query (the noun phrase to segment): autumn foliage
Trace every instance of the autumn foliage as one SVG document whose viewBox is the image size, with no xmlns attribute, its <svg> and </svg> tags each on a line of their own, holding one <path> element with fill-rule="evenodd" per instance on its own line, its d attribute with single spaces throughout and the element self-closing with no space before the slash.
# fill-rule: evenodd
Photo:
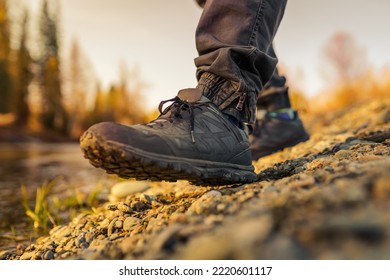
<svg viewBox="0 0 390 280">
<path fill-rule="evenodd" d="M 147 89 L 147 85 L 140 76 L 140 69 L 133 67 L 128 69 L 125 63 L 119 64 L 118 80 L 106 88 L 102 88 L 100 80 L 94 75 L 93 65 L 75 37 L 68 52 L 64 52 L 58 30 L 61 30 L 58 20 L 60 9 L 51 5 L 56 1 L 42 0 L 37 26 L 38 35 L 33 37 L 28 26 L 31 21 L 27 9 L 12 13 L 18 17 L 11 18 L 9 11 L 14 1 L 0 0 L 0 130 L 5 127 L 36 135 L 43 134 L 54 134 L 65 140 L 78 139 L 82 132 L 94 123 L 105 121 L 114 121 L 127 124 L 144 123 L 156 116 L 156 112 L 146 112 L 143 95 Z M 303 119 L 322 118 L 325 114 L 376 98 L 388 97 L 390 93 L 390 67 L 379 70 L 370 67 L 365 54 L 365 48 L 357 43 L 353 36 L 344 32 L 338 32 L 326 41 L 321 52 L 323 60 L 321 66 L 321 71 L 327 86 L 315 96 L 309 97 L 305 94 L 305 87 L 295 87 L 296 81 L 286 73 L 292 106 L 299 111 Z M 18 26 L 17 31 L 11 26 Z"/>
<path fill-rule="evenodd" d="M 143 105 L 143 93 L 146 87 L 140 76 L 140 70 L 135 68 L 129 71 L 124 63 L 120 65 L 118 73 L 119 82 L 114 82 L 106 89 L 99 86 L 100 82 L 94 74 L 92 64 L 75 38 L 68 54 L 63 55 L 61 37 L 59 33 L 59 10 L 54 1 L 42 0 L 37 24 L 38 28 L 37 33 L 34 37 L 29 32 L 29 14 L 27 10 L 19 10 L 10 14 L 11 9 L 21 9 L 13 1 L 0 0 L 0 128 L 6 127 L 12 129 L 37 136 L 41 134 L 57 136 L 54 138 L 66 140 L 78 139 L 82 132 L 91 125 L 100 121 L 116 121 L 129 124 L 141 122 L 145 122 L 148 114 Z M 27 45 L 28 40 L 33 43 Z"/>
</svg>

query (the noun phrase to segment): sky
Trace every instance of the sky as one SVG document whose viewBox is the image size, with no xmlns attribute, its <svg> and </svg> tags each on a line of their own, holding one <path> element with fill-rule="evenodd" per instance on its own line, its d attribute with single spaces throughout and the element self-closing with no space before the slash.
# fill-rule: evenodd
<svg viewBox="0 0 390 280">
<path fill-rule="evenodd" d="M 195 30 L 202 11 L 193 0 L 48 0 L 60 2 L 61 16 L 60 22 L 64 56 L 69 50 L 70 41 L 76 37 L 92 64 L 95 72 L 105 88 L 119 79 L 119 65 L 124 62 L 130 68 L 135 67 L 139 69 L 141 78 L 148 86 L 145 93 L 148 108 L 154 108 L 162 100 L 172 98 L 181 88 L 196 87 L 194 59 L 197 55 L 195 44 Z M 390 22 L 390 0 L 290 0 L 287 5 L 284 17 L 274 41 L 276 52 L 282 65 L 291 76 L 286 77 L 299 80 L 299 85 L 310 97 L 327 86 L 321 74 L 321 49 L 326 42 L 335 32 L 342 31 L 350 33 L 360 45 L 366 48 L 368 61 L 374 67 L 378 69 L 390 64 L 390 38 L 389 34 Z M 21 0 L 36 13 L 40 6 L 41 0 Z"/>
</svg>

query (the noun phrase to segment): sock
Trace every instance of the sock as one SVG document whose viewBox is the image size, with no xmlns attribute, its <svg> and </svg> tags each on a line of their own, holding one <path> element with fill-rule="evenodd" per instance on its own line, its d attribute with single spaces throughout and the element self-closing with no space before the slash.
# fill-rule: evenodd
<svg viewBox="0 0 390 280">
<path fill-rule="evenodd" d="M 295 119 L 297 114 L 296 111 L 291 108 L 285 108 L 274 111 L 270 111 L 266 112 L 266 116 L 268 117 L 275 118 L 283 120 L 293 120 Z"/>
</svg>

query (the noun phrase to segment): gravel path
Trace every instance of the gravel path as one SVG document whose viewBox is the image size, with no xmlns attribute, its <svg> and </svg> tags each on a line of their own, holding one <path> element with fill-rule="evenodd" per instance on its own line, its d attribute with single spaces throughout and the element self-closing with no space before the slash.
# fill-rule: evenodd
<svg viewBox="0 0 390 280">
<path fill-rule="evenodd" d="M 123 198 L 114 198 L 87 214 L 82 213 L 67 225 L 58 226 L 50 231 L 50 235 L 38 238 L 33 244 L 21 244 L 13 250 L 0 252 L 0 259 L 207 259 L 390 259 L 390 98 L 364 104 L 321 118 L 306 120 L 312 136 L 309 141 L 264 158 L 254 164 L 260 177 L 258 182 L 245 185 L 214 187 L 195 187 L 186 182 L 168 183 L 141 183 L 129 182 L 126 188 L 131 191 Z M 117 197 L 120 191 L 115 189 Z"/>
</svg>

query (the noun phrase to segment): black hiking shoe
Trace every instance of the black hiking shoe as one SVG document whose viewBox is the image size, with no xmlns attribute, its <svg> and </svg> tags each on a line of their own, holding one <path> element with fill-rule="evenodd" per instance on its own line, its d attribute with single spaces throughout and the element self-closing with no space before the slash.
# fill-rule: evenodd
<svg viewBox="0 0 390 280">
<path fill-rule="evenodd" d="M 196 185 L 223 185 L 254 182 L 257 178 L 251 159 L 250 145 L 247 133 L 234 124 L 208 99 L 197 89 L 187 89 L 179 92 L 178 96 L 170 100 L 161 102 L 159 108 L 161 115 L 155 120 L 147 124 L 128 126 L 108 122 L 96 124 L 87 130 L 81 138 L 80 142 L 83 153 L 93 166 L 105 169 L 109 173 L 116 174 L 124 178 L 135 178 L 141 180 L 166 181 L 187 180 Z M 169 101 L 174 102 L 163 111 L 162 106 Z"/>
<path fill-rule="evenodd" d="M 252 159 L 257 160 L 262 157 L 272 154 L 285 148 L 294 146 L 301 142 L 307 141 L 309 137 L 296 111 L 291 110 L 293 116 L 289 116 L 289 114 L 285 113 L 267 112 L 263 118 L 256 121 L 253 135 L 251 137 L 251 143 Z"/>
</svg>

